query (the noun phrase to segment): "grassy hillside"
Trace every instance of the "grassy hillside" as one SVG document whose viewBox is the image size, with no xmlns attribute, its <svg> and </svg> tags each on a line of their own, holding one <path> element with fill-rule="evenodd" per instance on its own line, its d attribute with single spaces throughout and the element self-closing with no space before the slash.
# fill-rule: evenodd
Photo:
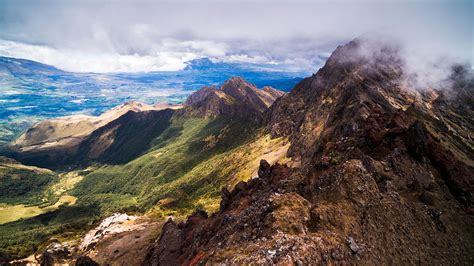
<svg viewBox="0 0 474 266">
<path fill-rule="evenodd" d="M 4 157 L 0 158 L 0 257 L 3 254 L 8 254 L 24 256 L 31 253 L 35 250 L 39 240 L 53 233 L 59 232 L 63 222 L 56 223 L 56 227 L 43 228 L 44 220 L 59 214 L 66 215 L 69 204 L 73 205 L 76 201 L 75 197 L 63 195 L 65 193 L 53 193 L 51 189 L 55 186 L 59 188 L 64 186 L 60 183 L 65 181 L 55 173 L 47 169 L 22 165 L 15 161 Z M 76 212 L 75 217 L 81 213 Z"/>
<path fill-rule="evenodd" d="M 228 121 L 222 118 L 217 119 L 175 118 L 171 126 L 155 141 L 155 145 L 147 154 L 122 166 L 105 166 L 94 171 L 85 177 L 74 189 L 73 194 L 79 198 L 86 198 L 91 202 L 96 202 L 110 212 L 120 208 L 135 208 L 140 211 L 145 211 L 158 206 L 162 209 L 166 210 L 164 214 L 184 215 L 198 207 L 214 211 L 218 205 L 219 192 L 223 185 L 234 184 L 239 180 L 250 177 L 251 169 L 256 169 L 259 159 L 265 151 L 261 146 L 271 146 L 280 149 L 283 145 L 281 140 L 270 140 L 259 135 L 258 131 L 250 124 Z M 121 197 L 121 206 L 105 206 L 103 199 Z M 129 200 L 124 203 L 124 197 Z M 247 164 L 253 162 L 252 166 Z"/>
<path fill-rule="evenodd" d="M 4 157 L 0 157 L 0 203 L 9 204 L 39 204 L 43 203 L 43 193 L 46 188 L 57 180 L 57 175 L 53 172 L 47 169 L 40 168 L 22 165 L 13 160 L 8 159 Z"/>
<path fill-rule="evenodd" d="M 221 187 L 234 185 L 239 181 L 255 176 L 260 159 L 264 158 L 270 161 L 281 159 L 286 154 L 287 144 L 283 139 L 271 139 L 259 131 L 254 124 L 228 120 L 224 118 L 204 119 L 174 116 L 166 130 L 152 141 L 150 150 L 138 158 L 123 165 L 103 165 L 72 173 L 62 175 L 59 181 L 48 187 L 47 194 L 53 194 L 57 196 L 68 194 L 78 198 L 74 206 L 61 206 L 55 211 L 40 215 L 36 217 L 6 224 L 0 226 L 0 251 L 22 256 L 28 255 L 51 236 L 70 238 L 92 226 L 94 222 L 117 211 L 144 213 L 157 217 L 165 217 L 169 215 L 184 216 L 198 208 L 214 211 L 218 208 Z"/>
<path fill-rule="evenodd" d="M 3 254 L 11 259 L 17 259 L 30 255 L 41 247 L 43 247 L 49 242 L 47 241 L 52 235 L 59 239 L 67 239 L 76 238 L 88 228 L 97 220 L 100 214 L 93 205 L 86 206 L 77 204 L 72 206 L 63 205 L 54 211 L 44 213 L 28 219 L 22 219 L 6 224 L 0 225 L 0 256 Z"/>
</svg>

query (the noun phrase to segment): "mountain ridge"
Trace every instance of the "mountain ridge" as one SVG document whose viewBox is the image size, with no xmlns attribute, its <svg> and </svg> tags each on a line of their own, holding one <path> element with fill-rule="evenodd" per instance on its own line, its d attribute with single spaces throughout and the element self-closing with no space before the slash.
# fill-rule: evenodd
<svg viewBox="0 0 474 266">
<path fill-rule="evenodd" d="M 19 58 L 8 57 L 0 56 L 0 67 L 1 67 L 8 71 L 11 75 L 15 75 L 19 72 L 23 74 L 30 74 L 33 72 L 38 73 L 36 72 L 46 73 L 61 72 L 65 72 L 53 66 L 45 64 L 31 60 Z M 14 67 L 15 71 L 11 71 Z"/>
<path fill-rule="evenodd" d="M 63 167 L 69 165 L 75 165 L 74 167 L 88 163 L 92 160 L 97 160 L 107 162 L 105 151 L 112 147 L 117 139 L 115 139 L 118 130 L 122 130 L 123 125 L 136 122 L 145 128 L 156 123 L 155 119 L 161 123 L 165 123 L 163 119 L 170 119 L 173 109 L 180 106 L 166 105 L 159 105 L 153 106 L 135 102 L 129 102 L 112 109 L 97 117 L 78 115 L 46 120 L 38 123 L 29 129 L 9 146 L 3 153 L 9 157 L 15 158 L 26 164 L 52 168 Z M 132 153 L 132 157 L 124 157 L 130 159 L 139 154 L 139 151 L 147 147 L 137 146 Z M 144 119 L 149 119 L 150 124 L 142 124 Z M 121 139 L 126 143 L 129 142 L 124 139 Z M 101 148 L 98 142 L 102 142 Z M 86 146 L 91 146 L 90 150 Z M 119 124 L 117 121 L 123 121 Z M 140 132 L 148 132 L 144 130 Z M 93 139 L 96 139 L 95 144 Z"/>
<path fill-rule="evenodd" d="M 298 71 L 284 68 L 277 71 L 265 68 L 259 68 L 254 65 L 242 63 L 230 63 L 214 64 L 210 69 L 195 69 L 191 71 L 182 70 L 178 71 L 133 73 L 79 73 L 63 71 L 34 61 L 25 61 L 21 59 L 0 57 L 0 106 L 0 148 L 15 139 L 34 124 L 42 120 L 81 113 L 92 115 L 98 115 L 125 102 L 133 100 L 150 104 L 156 102 L 172 103 L 177 104 L 185 101 L 187 96 L 196 90 L 204 86 L 221 84 L 231 76 L 241 76 L 260 87 L 271 86 L 284 90 L 288 90 L 299 81 L 301 76 L 307 75 L 304 71 Z"/>
<path fill-rule="evenodd" d="M 221 87 L 205 87 L 190 95 L 184 105 L 188 108 L 189 112 L 202 117 L 214 117 L 222 115 L 239 119 L 261 121 L 263 113 L 273 102 L 285 93 L 267 86 L 259 90 L 255 85 L 251 84 L 239 77 L 233 77 L 223 83 Z"/>
<path fill-rule="evenodd" d="M 163 226 L 163 232 L 149 250 L 144 265 L 191 264 L 319 264 L 385 263 L 389 264 L 428 263 L 456 264 L 474 261 L 472 240 L 474 236 L 472 210 L 473 166 L 472 138 L 462 117 L 448 102 L 440 106 L 438 100 L 443 99 L 443 92 L 434 90 L 418 91 L 403 85 L 404 67 L 395 46 L 373 47 L 370 54 L 361 53 L 363 40 L 356 40 L 336 49 L 323 67 L 314 75 L 301 81 L 291 92 L 278 99 L 265 115 L 267 130 L 275 136 L 287 136 L 291 142 L 287 155 L 300 163 L 292 167 L 280 164 L 271 165 L 262 159 L 258 177 L 238 184 L 233 190 L 222 189 L 220 211 L 210 215 L 199 210 L 180 223 L 171 219 Z"/>
</svg>

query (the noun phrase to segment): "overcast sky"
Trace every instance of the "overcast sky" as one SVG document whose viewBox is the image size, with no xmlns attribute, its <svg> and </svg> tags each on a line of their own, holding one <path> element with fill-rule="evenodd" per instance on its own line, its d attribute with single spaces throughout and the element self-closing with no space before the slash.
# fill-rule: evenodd
<svg viewBox="0 0 474 266">
<path fill-rule="evenodd" d="M 472 62 L 474 57 L 473 33 L 474 21 L 472 0 L 437 0 L 367 1 L 363 0 L 345 1 L 272 1 L 268 0 L 244 1 L 203 0 L 199 1 L 92 1 L 52 0 L 48 1 L 34 0 L 0 0 L 0 55 L 25 58 L 47 63 L 66 70 L 85 72 L 123 72 L 169 70 L 176 70 L 184 67 L 184 62 L 195 58 L 210 57 L 220 60 L 277 63 L 308 70 L 316 70 L 321 58 L 326 56 L 337 46 L 365 33 L 378 32 L 392 36 L 414 51 L 427 57 L 446 56 Z"/>
</svg>

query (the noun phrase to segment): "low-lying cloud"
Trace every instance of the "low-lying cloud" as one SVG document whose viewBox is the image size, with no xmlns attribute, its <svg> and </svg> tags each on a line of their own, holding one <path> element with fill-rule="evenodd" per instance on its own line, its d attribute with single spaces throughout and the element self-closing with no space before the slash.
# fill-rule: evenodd
<svg viewBox="0 0 474 266">
<path fill-rule="evenodd" d="M 108 51 L 101 52 L 97 51 L 91 51 L 91 52 L 74 49 L 58 49 L 40 45 L 34 45 L 10 41 L 0 40 L 0 55 L 21 58 L 25 58 L 55 66 L 63 70 L 75 72 L 93 72 L 97 73 L 118 72 L 138 72 L 161 71 L 171 71 L 181 69 L 185 67 L 185 62 L 196 58 L 216 55 L 216 53 L 206 53 L 206 49 L 192 49 L 194 44 L 185 44 L 174 41 L 177 45 L 189 45 L 188 51 L 177 52 L 166 44 L 156 48 L 161 52 L 153 54 L 120 54 Z M 211 46 L 213 44 L 205 44 Z"/>
<path fill-rule="evenodd" d="M 118 0 L 92 1 L 88 0 L 78 1 L 41 0 L 37 1 L 20 0 L 14 1 L 0 0 L 0 55 L 26 58 L 53 65 L 64 70 L 83 72 L 125 72 L 175 70 L 183 68 L 186 61 L 207 56 L 216 60 L 283 64 L 293 68 L 316 71 L 324 59 L 337 46 L 368 32 L 382 32 L 395 38 L 408 48 L 430 59 L 440 56 L 446 56 L 472 62 L 474 56 L 472 36 L 472 2 L 468 0 L 447 0 L 429 1 L 425 0 L 379 1 L 364 0 L 352 1 L 291 1 L 287 0 L 225 1 L 210 0 L 198 1 L 134 1 Z"/>
</svg>

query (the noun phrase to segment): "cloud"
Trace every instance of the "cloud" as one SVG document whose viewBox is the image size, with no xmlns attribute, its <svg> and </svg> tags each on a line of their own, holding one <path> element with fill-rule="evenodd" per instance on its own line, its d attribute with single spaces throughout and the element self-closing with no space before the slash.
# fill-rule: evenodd
<svg viewBox="0 0 474 266">
<path fill-rule="evenodd" d="M 209 45 L 214 50 L 217 48 L 211 43 L 200 43 L 190 42 L 184 43 L 173 40 L 168 40 L 161 46 L 156 48 L 159 52 L 152 54 L 121 54 L 110 52 L 88 52 L 79 50 L 67 49 L 57 49 L 39 45 L 33 45 L 10 41 L 0 40 L 0 55 L 12 57 L 25 58 L 55 66 L 67 71 L 80 72 L 94 72 L 98 73 L 117 72 L 138 72 L 161 71 L 171 71 L 181 69 L 185 67 L 185 62 L 194 59 L 208 55 L 217 55 L 216 51 L 210 53 L 206 53 L 205 45 Z M 181 52 L 173 49 L 181 45 Z"/>
<path fill-rule="evenodd" d="M 23 57 L 51 64 L 66 70 L 104 72 L 131 71 L 174 70 L 183 67 L 186 60 L 202 57 L 210 57 L 222 60 L 236 60 L 279 63 L 314 71 L 320 66 L 321 60 L 337 46 L 367 32 L 378 31 L 390 34 L 415 50 L 429 51 L 430 55 L 449 54 L 454 57 L 473 60 L 472 1 L 468 0 L 429 0 L 375 1 L 366 0 L 350 1 L 297 1 L 281 0 L 231 1 L 213 0 L 191 1 L 106 0 L 102 1 L 36 0 L 0 0 L 0 36 L 3 55 Z"/>
<path fill-rule="evenodd" d="M 392 36 L 381 33 L 364 34 L 352 42 L 342 47 L 330 57 L 329 65 L 333 65 L 336 62 L 351 66 L 354 64 L 358 67 L 357 71 L 362 71 L 370 75 L 378 75 L 390 73 L 397 78 L 402 86 L 417 92 L 436 90 L 448 91 L 453 88 L 455 79 L 452 76 L 459 72 L 465 71 L 465 77 L 474 74 L 467 71 L 467 62 L 455 57 L 436 55 L 430 54 L 432 51 L 415 50 L 411 47 L 408 47 Z"/>
<path fill-rule="evenodd" d="M 31 44 L 4 40 L 0 40 L 0 55 L 4 56 L 29 59 L 57 67 L 63 70 L 74 72 L 93 72 L 98 73 L 121 72 L 173 71 L 184 69 L 187 61 L 199 58 L 210 58 L 214 61 L 225 62 L 241 62 L 267 64 L 278 64 L 290 71 L 306 71 L 322 64 L 328 53 L 323 50 L 316 49 L 315 56 L 306 58 L 307 52 L 297 51 L 284 51 L 280 49 L 277 53 L 269 54 L 253 44 L 241 42 L 237 44 L 201 40 L 185 41 L 167 38 L 156 42 L 150 50 L 143 52 L 118 53 L 114 51 L 87 51 L 69 48 L 63 49 L 53 48 L 45 45 Z M 279 47 L 292 47 L 286 43 L 279 43 Z"/>
</svg>

